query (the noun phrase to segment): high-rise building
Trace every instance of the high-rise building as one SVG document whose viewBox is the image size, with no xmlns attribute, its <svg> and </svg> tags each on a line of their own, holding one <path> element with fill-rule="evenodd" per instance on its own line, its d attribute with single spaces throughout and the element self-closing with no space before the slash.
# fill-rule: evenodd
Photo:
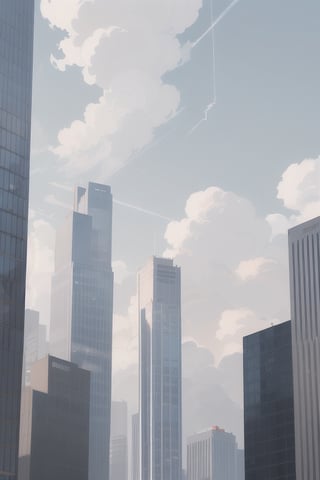
<svg viewBox="0 0 320 480">
<path fill-rule="evenodd" d="M 74 210 L 57 233 L 55 259 L 55 271 L 52 283 L 52 299 L 50 337 L 50 352 L 57 357 L 70 361 L 91 372 L 90 431 L 89 480 L 109 480 L 109 462 L 111 395 L 112 347 L 113 283 L 113 275 L 111 263 L 112 228 L 112 197 L 110 187 L 90 182 L 87 188 L 80 187 L 76 188 Z"/>
<path fill-rule="evenodd" d="M 238 480 L 236 471 L 237 465 L 237 445 L 235 436 L 218 427 L 212 427 L 211 429 L 194 435 L 189 438 L 187 444 L 187 480 Z"/>
<path fill-rule="evenodd" d="M 140 427 L 140 470 L 141 480 L 180 480 L 182 468 L 181 441 L 181 290 L 180 269 L 174 265 L 172 260 L 153 257 L 138 274 L 139 330 L 139 351 Z"/>
<path fill-rule="evenodd" d="M 23 352 L 27 234 L 29 176 L 32 79 L 34 4 L 33 0 L 0 0 L 0 7 L 0 476 L 1 480 L 15 480 L 17 473 L 19 422 Z"/>
<path fill-rule="evenodd" d="M 117 402 L 112 402 L 111 417 L 111 436 L 110 459 L 110 480 L 128 480 L 128 428 L 127 419 L 128 415 L 126 402 Z"/>
<path fill-rule="evenodd" d="M 296 480 L 318 480 L 320 476 L 320 391 L 320 324 L 319 319 L 320 303 L 320 216 L 294 228 L 289 231 L 289 251 L 292 339 L 295 417 L 296 471 Z"/>
<path fill-rule="evenodd" d="M 291 322 L 285 322 L 244 338 L 244 412 L 245 434 L 245 480 L 295 480 L 295 474 L 293 386 L 292 359 Z"/>
<path fill-rule="evenodd" d="M 132 474 L 131 476 L 131 480 L 140 480 L 139 473 L 139 413 L 138 413 L 132 416 L 132 430 L 131 451 L 132 453 L 131 458 L 131 470 Z"/>
<path fill-rule="evenodd" d="M 23 381 L 24 385 L 30 385 L 30 373 L 32 364 L 44 357 L 48 354 L 47 329 L 45 325 L 41 325 L 39 321 L 39 312 L 34 310 L 26 309 L 25 314 L 24 344 Z"/>
<path fill-rule="evenodd" d="M 88 480 L 89 444 L 89 411 L 90 389 L 90 372 L 79 368 L 74 364 L 52 357 L 47 357 L 33 364 L 31 369 L 30 386 L 23 389 L 22 402 L 22 413 L 20 431 L 19 480 Z"/>
</svg>

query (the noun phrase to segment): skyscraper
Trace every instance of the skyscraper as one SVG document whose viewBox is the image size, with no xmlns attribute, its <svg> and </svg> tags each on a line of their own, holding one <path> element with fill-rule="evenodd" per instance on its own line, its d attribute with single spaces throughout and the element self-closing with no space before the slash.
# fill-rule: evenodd
<svg viewBox="0 0 320 480">
<path fill-rule="evenodd" d="M 131 452 L 132 452 L 131 459 L 131 470 L 132 474 L 131 476 L 131 480 L 140 480 L 139 473 L 139 415 L 138 413 L 132 416 L 132 429 Z"/>
<path fill-rule="evenodd" d="M 109 480 L 109 456 L 111 400 L 112 342 L 113 288 L 113 274 L 111 264 L 112 224 L 112 197 L 110 187 L 90 182 L 87 188 L 80 187 L 76 188 L 74 210 L 56 235 L 55 270 L 52 285 L 52 300 L 50 338 L 50 351 L 54 356 L 70 361 L 91 372 L 90 425 L 90 441 L 89 480 Z"/>
<path fill-rule="evenodd" d="M 245 433 L 245 480 L 295 480 L 294 422 L 292 359 L 291 322 L 285 322 L 244 338 L 244 411 Z"/>
<path fill-rule="evenodd" d="M 182 468 L 181 443 L 181 290 L 180 269 L 174 265 L 172 260 L 152 257 L 138 275 L 139 329 L 139 344 L 140 420 L 140 470 L 141 480 L 180 480 Z"/>
<path fill-rule="evenodd" d="M 188 439 L 187 450 L 187 480 L 238 480 L 237 473 L 237 445 L 235 436 L 218 427 L 212 427 L 210 430 L 193 435 Z"/>
<path fill-rule="evenodd" d="M 296 452 L 296 472 L 297 480 L 318 480 L 320 476 L 320 389 L 320 323 L 319 319 L 320 303 L 320 216 L 294 228 L 289 231 L 289 257 L 292 330 L 293 371 L 294 375 L 295 434 Z"/>
<path fill-rule="evenodd" d="M 128 428 L 127 419 L 128 415 L 126 402 L 120 401 L 112 401 L 111 432 L 110 464 L 110 480 L 128 480 Z"/>
<path fill-rule="evenodd" d="M 46 356 L 48 352 L 47 333 L 47 329 L 45 325 L 41 325 L 39 321 L 39 312 L 34 310 L 26 309 L 25 314 L 24 346 L 24 352 L 23 385 L 29 385 L 30 381 L 30 373 L 32 365 L 37 361 Z"/>
<path fill-rule="evenodd" d="M 16 480 L 17 470 L 20 401 L 23 349 L 27 231 L 29 176 L 31 107 L 32 85 L 33 35 L 34 0 L 0 0 L 0 7 L 0 476 L 1 480 Z"/>
<path fill-rule="evenodd" d="M 22 400 L 22 412 L 20 434 L 19 480 L 88 480 L 89 444 L 89 411 L 90 389 L 90 373 L 69 362 L 52 357 L 47 357 L 31 365 L 30 386 L 23 389 Z"/>
</svg>

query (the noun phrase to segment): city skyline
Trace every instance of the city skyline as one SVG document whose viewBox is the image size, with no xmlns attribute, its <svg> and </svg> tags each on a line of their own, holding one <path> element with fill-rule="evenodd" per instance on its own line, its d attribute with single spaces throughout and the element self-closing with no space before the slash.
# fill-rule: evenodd
<svg viewBox="0 0 320 480">
<path fill-rule="evenodd" d="M 320 42 L 320 3 L 312 0 L 305 9 L 298 0 L 259 2 L 252 0 L 141 0 L 20 0 L 2 0 L 0 12 L 0 344 L 0 478 L 16 480 L 21 383 L 30 390 L 32 364 L 49 353 L 62 361 L 72 362 L 91 373 L 89 480 L 110 480 L 110 460 L 118 477 L 117 465 L 129 463 L 120 476 L 137 475 L 137 451 L 139 456 L 139 480 L 185 480 L 188 438 L 218 424 L 237 438 L 240 464 L 245 443 L 247 476 L 254 476 L 261 445 L 255 439 L 265 421 L 263 470 L 293 477 L 291 397 L 274 397 L 292 389 L 287 377 L 292 363 L 288 354 L 278 370 L 275 365 L 284 352 L 277 343 L 290 318 L 292 322 L 293 384 L 297 480 L 318 480 L 320 469 L 317 451 L 320 444 L 318 375 L 320 162 L 318 122 L 320 66 L 317 61 Z M 125 405 L 129 423 L 127 436 L 111 434 L 111 401 Z M 287 401 L 287 415 L 278 411 L 278 424 L 268 402 L 271 397 L 278 403 Z M 265 445 L 274 434 L 276 444 L 286 443 L 281 455 Z M 256 370 L 246 359 L 255 355 Z M 249 408 L 252 402 L 261 406 L 260 412 Z M 250 350 L 251 338 L 260 339 Z M 291 350 L 286 334 L 285 351 Z"/>
<path fill-rule="evenodd" d="M 320 13 L 320 6 L 313 0 L 305 10 L 297 0 L 262 4 L 249 0 L 239 1 L 214 28 L 216 70 L 214 83 L 212 67 L 212 38 L 209 34 L 187 55 L 186 43 L 196 41 L 211 23 L 210 2 L 192 1 L 192 11 L 184 11 L 179 26 L 163 15 L 168 3 L 158 2 L 163 8 L 156 17 L 140 8 L 141 21 L 153 27 L 143 43 L 151 48 L 138 58 L 133 54 L 139 32 L 134 28 L 134 17 L 123 16 L 127 3 L 121 12 L 111 4 L 103 5 L 100 16 L 99 1 L 82 6 L 77 27 L 83 40 L 96 39 L 100 46 L 92 57 L 92 77 L 97 74 L 95 86 L 85 83 L 77 58 L 67 58 L 73 65 L 61 71 L 52 66 L 49 57 L 64 58 L 64 51 L 57 52 L 56 46 L 70 31 L 71 22 L 78 14 L 78 5 L 64 17 L 59 2 L 38 2 L 36 9 L 35 91 L 34 99 L 31 192 L 30 207 L 28 307 L 39 310 L 44 323 L 48 325 L 50 280 L 53 264 L 54 232 L 72 206 L 73 185 L 78 183 L 84 185 L 91 180 L 111 184 L 114 196 L 114 237 L 115 307 L 114 330 L 114 395 L 116 400 L 126 400 L 131 414 L 138 409 L 137 375 L 138 365 L 137 323 L 134 318 L 136 273 L 150 255 L 163 255 L 167 250 L 184 271 L 183 357 L 187 431 L 201 430 L 212 423 L 223 423 L 227 430 L 235 432 L 241 444 L 242 432 L 241 344 L 243 336 L 290 318 L 286 228 L 310 217 L 319 199 L 318 191 L 319 153 L 317 124 L 319 68 L 316 62 L 319 31 L 316 20 Z M 158 48 L 159 35 L 169 30 L 174 35 L 192 22 L 191 26 L 172 40 L 180 42 L 178 54 L 186 54 L 180 65 L 165 74 L 165 84 L 174 86 L 181 93 L 180 103 L 169 122 L 154 130 L 152 136 L 140 137 L 144 125 L 137 121 L 132 132 L 142 143 L 122 168 L 112 175 L 101 173 L 120 158 L 116 155 L 99 160 L 95 145 L 84 154 L 72 153 L 72 169 L 65 168 L 71 161 L 54 154 L 49 146 L 59 146 L 58 133 L 75 120 L 82 121 L 86 105 L 98 103 L 103 91 L 116 90 L 118 57 L 122 58 L 121 66 L 128 77 L 132 65 L 145 78 L 159 79 L 155 56 L 159 59 L 159 68 L 167 68 L 167 49 Z M 116 15 L 116 23 L 136 35 L 128 47 L 130 56 L 122 55 L 121 47 L 125 32 L 115 31 L 110 40 L 93 36 L 98 27 L 107 28 Z M 132 147 L 125 121 L 114 126 L 112 141 L 121 157 L 125 146 Z M 192 400 L 192 391 L 203 391 L 215 406 L 216 414 L 213 420 L 209 402 L 198 412 Z M 208 112 L 208 118 L 190 135 L 190 130 L 201 119 L 208 104 L 212 102 L 212 87 L 216 85 L 216 105 Z M 218 0 L 212 3 L 214 20 L 232 3 Z M 205 383 L 203 375 L 196 375 L 190 367 L 191 362 L 204 368 L 211 381 Z M 102 130 L 94 128 L 86 137 L 94 143 Z M 169 4 L 181 13 L 179 3 L 175 0 Z M 101 61 L 106 48 L 110 62 Z M 93 20 L 87 31 L 85 25 L 89 16 Z M 273 301 L 267 301 L 264 291 L 269 291 Z M 83 137 L 75 134 L 75 145 Z M 273 36 L 266 26 L 272 24 Z M 294 52 L 305 52 L 297 58 Z"/>
</svg>

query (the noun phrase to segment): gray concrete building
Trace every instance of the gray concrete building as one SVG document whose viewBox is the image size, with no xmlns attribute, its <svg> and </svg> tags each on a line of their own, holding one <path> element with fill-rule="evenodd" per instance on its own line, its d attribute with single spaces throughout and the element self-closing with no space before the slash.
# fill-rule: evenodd
<svg viewBox="0 0 320 480">
<path fill-rule="evenodd" d="M 294 393 L 295 432 L 296 460 L 296 480 L 318 480 L 320 476 L 320 376 L 320 244 L 320 216 L 289 230 L 289 254 L 292 338 Z"/>
<path fill-rule="evenodd" d="M 110 458 L 110 480 L 128 480 L 128 414 L 127 403 L 122 401 L 112 401 L 111 420 L 111 435 Z"/>
<path fill-rule="evenodd" d="M 31 369 L 30 386 L 23 389 L 22 402 L 22 415 L 20 429 L 19 480 L 88 480 L 89 444 L 89 412 L 90 390 L 90 373 L 78 367 L 74 364 L 52 357 L 47 357 L 33 364 Z"/>
<path fill-rule="evenodd" d="M 235 436 L 231 433 L 224 432 L 226 431 L 216 426 L 208 430 L 194 435 L 189 438 L 187 442 L 187 480 L 238 480 L 237 471 L 237 454 L 238 450 Z"/>
<path fill-rule="evenodd" d="M 140 472 L 141 480 L 180 480 L 182 471 L 181 438 L 181 289 L 180 268 L 174 265 L 172 260 L 152 257 L 138 275 L 139 333 L 139 382 L 140 398 L 139 402 L 140 426 Z"/>
<path fill-rule="evenodd" d="M 0 476 L 1 480 L 17 480 L 19 421 L 23 352 L 27 234 L 29 177 L 32 85 L 34 4 L 33 0 L 0 0 L 0 7 Z"/>
<path fill-rule="evenodd" d="M 70 361 L 91 372 L 90 429 L 89 480 L 109 480 L 110 421 L 111 411 L 112 345 L 113 289 L 113 275 L 111 263 L 112 228 L 112 198 L 110 186 L 90 182 L 87 188 L 81 187 L 76 188 L 74 210 L 56 234 L 55 269 L 52 284 L 52 296 L 50 338 L 50 352 L 57 357 Z"/>
</svg>

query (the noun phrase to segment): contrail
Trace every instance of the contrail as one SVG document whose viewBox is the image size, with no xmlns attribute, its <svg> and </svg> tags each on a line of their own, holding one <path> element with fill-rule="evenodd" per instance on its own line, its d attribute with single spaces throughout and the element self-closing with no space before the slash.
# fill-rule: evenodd
<svg viewBox="0 0 320 480">
<path fill-rule="evenodd" d="M 148 215 L 168 221 L 173 221 L 173 219 L 162 215 L 156 212 L 151 211 L 143 208 L 126 203 L 118 200 L 114 199 L 114 203 L 121 206 L 132 209 L 144 214 Z"/>
<path fill-rule="evenodd" d="M 229 12 L 240 0 L 233 0 L 229 6 L 218 16 L 207 30 L 194 42 L 193 43 L 191 47 L 192 49 L 198 45 L 216 26 Z"/>
</svg>

